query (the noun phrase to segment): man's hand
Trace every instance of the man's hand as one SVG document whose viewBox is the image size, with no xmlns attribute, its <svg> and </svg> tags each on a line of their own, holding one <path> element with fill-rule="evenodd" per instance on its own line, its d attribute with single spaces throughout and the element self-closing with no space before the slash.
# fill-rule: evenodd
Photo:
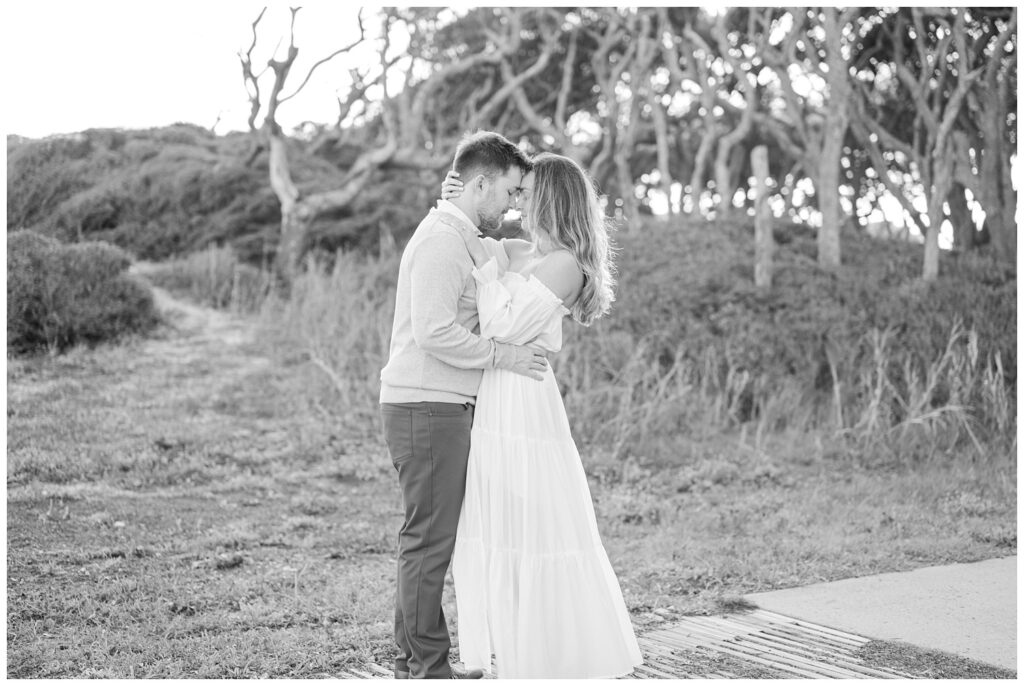
<svg viewBox="0 0 1024 686">
<path fill-rule="evenodd" d="M 531 346 L 515 346 L 515 359 L 510 371 L 526 376 L 535 380 L 543 380 L 543 372 L 548 368 L 547 351 L 537 347 Z"/>
</svg>

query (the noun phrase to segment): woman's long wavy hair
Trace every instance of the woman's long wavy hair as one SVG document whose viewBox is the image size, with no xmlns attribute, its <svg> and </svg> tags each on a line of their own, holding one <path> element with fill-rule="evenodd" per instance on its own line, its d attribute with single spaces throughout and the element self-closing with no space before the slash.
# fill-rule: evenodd
<svg viewBox="0 0 1024 686">
<path fill-rule="evenodd" d="M 595 320 L 608 312 L 614 299 L 614 270 L 607 218 L 602 211 L 595 186 L 581 166 L 570 158 L 550 153 L 542 153 L 534 159 L 535 178 L 531 205 L 524 219 L 524 227 L 536 241 L 538 228 L 549 236 L 554 247 L 569 250 L 575 257 L 584 277 L 582 290 L 571 309 L 572 318 L 587 327 Z"/>
</svg>

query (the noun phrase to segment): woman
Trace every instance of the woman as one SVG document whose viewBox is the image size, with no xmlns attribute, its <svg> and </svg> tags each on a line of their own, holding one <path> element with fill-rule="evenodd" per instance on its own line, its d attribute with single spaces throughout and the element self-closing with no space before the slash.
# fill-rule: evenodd
<svg viewBox="0 0 1024 686">
<path fill-rule="evenodd" d="M 452 565 L 458 610 L 460 657 L 467 668 L 490 671 L 492 652 L 501 678 L 611 678 L 629 673 L 643 662 L 615 574 L 599 537 L 590 492 L 554 376 L 549 368 L 542 382 L 496 369 L 485 370 L 477 397 L 465 493 Z M 582 168 L 570 158 L 545 153 L 536 158 L 534 169 L 524 179 L 519 195 L 524 227 L 533 240 L 471 240 L 467 244 L 474 257 L 481 336 L 508 343 L 532 343 L 555 353 L 562 347 L 562 318 L 567 315 L 585 326 L 608 311 L 614 295 L 606 223 L 594 188 Z M 450 174 L 442 188 L 444 198 L 459 194 L 462 184 Z"/>
</svg>

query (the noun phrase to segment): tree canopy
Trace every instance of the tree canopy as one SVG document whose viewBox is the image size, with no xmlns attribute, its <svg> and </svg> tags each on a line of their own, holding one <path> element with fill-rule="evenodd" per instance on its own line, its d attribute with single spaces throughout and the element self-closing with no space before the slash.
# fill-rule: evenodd
<svg viewBox="0 0 1024 686">
<path fill-rule="evenodd" d="M 382 178 L 399 179 L 411 172 L 435 179 L 464 133 L 482 128 L 498 130 L 533 151 L 553 150 L 583 162 L 626 227 L 639 213 L 696 213 L 713 216 L 753 210 L 750 151 L 767 145 L 775 212 L 819 228 L 819 262 L 826 267 L 840 262 L 839 235 L 841 226 L 877 227 L 880 197 L 891 194 L 925 242 L 923 276 L 935 278 L 940 227 L 947 219 L 953 227 L 950 248 L 967 251 L 989 241 L 1011 256 L 1015 245 L 1015 198 L 1009 174 L 1015 152 L 1016 86 L 1016 8 L 731 8 L 712 15 L 700 8 L 616 8 L 482 7 L 441 13 L 434 8 L 385 8 L 361 21 L 380 27 L 373 41 L 380 59 L 352 70 L 352 85 L 340 99 L 338 120 L 306 128 L 313 148 L 347 166 L 344 185 L 320 211 L 347 204 Z M 299 50 L 292 39 L 287 58 L 271 62 L 275 80 L 270 95 L 254 94 L 252 128 L 257 131 L 256 114 L 264 107 L 263 131 L 276 135 L 275 113 L 289 73 L 281 67 Z M 972 210 L 984 211 L 984 226 L 974 225 Z"/>
</svg>

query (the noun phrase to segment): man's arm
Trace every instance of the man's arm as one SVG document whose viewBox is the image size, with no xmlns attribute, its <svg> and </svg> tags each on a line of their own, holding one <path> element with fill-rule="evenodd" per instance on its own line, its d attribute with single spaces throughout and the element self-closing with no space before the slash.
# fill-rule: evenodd
<svg viewBox="0 0 1024 686">
<path fill-rule="evenodd" d="M 469 369 L 505 368 L 537 379 L 547 364 L 544 355 L 526 347 L 497 343 L 474 334 L 457 322 L 458 303 L 471 270 L 470 263 L 461 263 L 456 256 L 466 248 L 462 238 L 452 234 L 438 234 L 423 241 L 417 248 L 410 275 L 412 333 L 418 346 L 438 359 L 455 367 Z"/>
</svg>

